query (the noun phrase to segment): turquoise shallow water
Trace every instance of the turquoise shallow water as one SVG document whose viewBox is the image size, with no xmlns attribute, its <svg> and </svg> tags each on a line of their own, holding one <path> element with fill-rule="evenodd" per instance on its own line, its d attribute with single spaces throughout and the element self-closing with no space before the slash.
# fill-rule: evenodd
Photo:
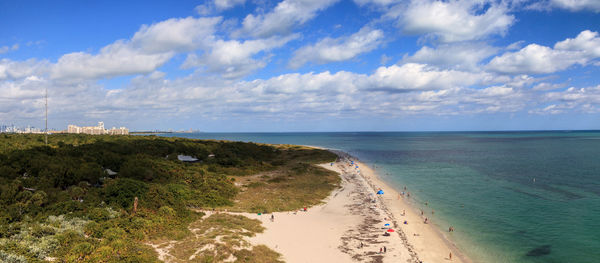
<svg viewBox="0 0 600 263">
<path fill-rule="evenodd" d="M 341 150 L 353 155 L 375 168 L 383 179 L 399 189 L 407 185 L 415 204 L 428 213 L 435 209 L 434 222 L 441 230 L 446 230 L 450 224 L 457 230 L 448 236 L 467 255 L 477 262 L 600 262 L 600 132 L 559 132 L 491 132 L 407 133 L 217 133 L 169 134 L 163 135 L 205 139 L 220 139 L 269 143 L 278 143 L 312 145 Z"/>
</svg>

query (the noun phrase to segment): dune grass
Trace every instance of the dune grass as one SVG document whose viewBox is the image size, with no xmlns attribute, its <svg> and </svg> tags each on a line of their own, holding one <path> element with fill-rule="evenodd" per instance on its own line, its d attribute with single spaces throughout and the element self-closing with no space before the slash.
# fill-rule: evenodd
<svg viewBox="0 0 600 263">
<path fill-rule="evenodd" d="M 263 245 L 253 246 L 243 238 L 253 236 L 257 233 L 261 233 L 264 229 L 259 220 L 252 219 L 239 215 L 234 215 L 221 213 L 219 214 L 214 214 L 190 224 L 189 228 L 192 234 L 182 240 L 169 242 L 164 246 L 170 262 L 222 262 L 226 261 L 241 262 L 282 262 L 280 259 L 281 255 L 274 251 Z"/>
<path fill-rule="evenodd" d="M 252 213 L 265 212 L 291 211 L 319 204 L 339 185 L 340 179 L 336 173 L 317 166 L 304 163 L 296 163 L 276 170 L 245 178 L 238 180 L 241 185 L 239 194 L 235 197 L 233 206 L 227 207 L 228 211 L 245 212 L 254 212 Z"/>
</svg>

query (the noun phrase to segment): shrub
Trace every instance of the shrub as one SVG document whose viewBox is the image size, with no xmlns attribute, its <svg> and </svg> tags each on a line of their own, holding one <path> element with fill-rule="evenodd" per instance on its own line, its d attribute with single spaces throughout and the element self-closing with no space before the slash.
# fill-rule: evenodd
<svg viewBox="0 0 600 263">
<path fill-rule="evenodd" d="M 105 197 L 108 203 L 117 205 L 125 209 L 130 209 L 132 206 L 135 197 L 140 197 L 144 195 L 148 190 L 148 185 L 145 183 L 137 180 L 125 178 L 120 178 L 115 180 L 105 187 L 104 191 Z"/>
</svg>

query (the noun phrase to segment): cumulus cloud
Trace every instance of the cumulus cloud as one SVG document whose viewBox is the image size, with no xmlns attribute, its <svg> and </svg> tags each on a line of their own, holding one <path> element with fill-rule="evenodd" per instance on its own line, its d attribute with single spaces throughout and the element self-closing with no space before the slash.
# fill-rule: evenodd
<svg viewBox="0 0 600 263">
<path fill-rule="evenodd" d="M 10 80 L 19 79 L 31 76 L 40 75 L 47 73 L 47 68 L 49 64 L 47 61 L 39 61 L 35 59 L 30 59 L 23 61 L 15 61 L 7 59 L 0 59 L 0 81 L 5 80 Z"/>
<path fill-rule="evenodd" d="M 490 69 L 498 72 L 512 74 L 538 74 L 551 73 L 567 69 L 576 64 L 585 65 L 600 57 L 600 38 L 597 32 L 586 30 L 580 33 L 575 39 L 568 39 L 556 43 L 553 48 L 548 47 L 535 44 L 531 44 L 520 50 L 515 52 L 508 52 L 494 58 L 490 62 L 487 66 Z"/>
<path fill-rule="evenodd" d="M 497 48 L 488 45 L 483 43 L 458 43 L 454 44 L 444 44 L 434 48 L 426 46 L 423 47 L 412 55 L 404 58 L 403 62 L 412 62 L 433 65 L 446 68 L 450 68 L 468 70 L 474 70 L 478 69 L 480 62 L 485 59 L 493 55 L 497 52 Z"/>
<path fill-rule="evenodd" d="M 90 79 L 107 78 L 125 75 L 148 74 L 153 72 L 170 60 L 178 53 L 188 53 L 186 61 L 182 64 L 182 68 L 192 68 L 199 67 L 206 68 L 210 73 L 220 74 L 226 78 L 239 78 L 251 73 L 265 66 L 267 57 L 255 58 L 257 54 L 285 45 L 289 41 L 298 37 L 295 33 L 284 37 L 274 36 L 269 38 L 240 41 L 236 40 L 223 40 L 215 34 L 216 28 L 222 21 L 222 17 L 205 17 L 197 18 L 189 17 L 187 18 L 170 19 L 150 25 L 144 25 L 133 36 L 130 40 L 119 40 L 103 48 L 96 54 L 92 54 L 85 52 L 77 52 L 63 55 L 53 67 L 51 76 L 55 79 Z"/>
<path fill-rule="evenodd" d="M 571 87 L 565 90 L 546 93 L 542 97 L 547 106 L 531 110 L 530 113 L 541 114 L 558 114 L 576 111 L 584 113 L 600 113 L 600 85 L 597 86 L 582 88 Z"/>
<path fill-rule="evenodd" d="M 225 119 L 237 116 L 271 117 L 277 119 L 296 117 L 333 116 L 339 117 L 360 115 L 369 116 L 384 114 L 388 116 L 398 116 L 410 114 L 446 114 L 511 111 L 526 104 L 527 100 L 521 98 L 522 89 L 514 86 L 495 84 L 511 82 L 511 79 L 500 78 L 484 73 L 474 73 L 455 70 L 442 70 L 422 64 L 408 63 L 379 68 L 371 74 L 361 74 L 343 71 L 333 73 L 328 71 L 317 73 L 311 72 L 303 74 L 293 73 L 249 81 L 228 80 L 202 74 L 196 74 L 170 80 L 163 73 L 155 71 L 149 74 L 137 76 L 126 86 L 118 90 L 107 90 L 88 81 L 58 85 L 51 79 L 35 82 L 23 80 L 0 83 L 0 89 L 6 90 L 13 102 L 22 101 L 29 96 L 33 102 L 39 100 L 45 84 L 50 90 L 54 119 L 94 119 L 133 120 L 143 118 L 184 118 L 188 116 L 200 116 Z M 16 105 L 2 104 L 0 110 L 8 120 L 25 114 L 8 109 Z M 475 88 L 480 86 L 493 88 Z"/>
<path fill-rule="evenodd" d="M 276 7 L 270 12 L 265 14 L 250 14 L 245 17 L 242 23 L 242 28 L 237 31 L 235 35 L 249 35 L 257 37 L 270 37 L 279 34 L 289 34 L 294 27 L 305 23 L 315 17 L 321 11 L 340 0 L 285 0 L 278 3 Z"/>
<path fill-rule="evenodd" d="M 395 65 L 388 67 L 379 67 L 370 78 L 370 86 L 366 89 L 377 91 L 384 91 L 392 93 L 401 93 L 416 90 L 448 89 L 454 87 L 464 87 L 479 84 L 487 84 L 495 81 L 493 75 L 486 73 L 475 73 L 453 70 L 442 70 L 423 64 L 407 63 L 401 66 Z"/>
<path fill-rule="evenodd" d="M 229 118 L 237 116 L 277 120 L 321 116 L 343 117 L 348 116 L 400 116 L 413 114 L 444 115 L 508 112 L 534 108 L 531 113 L 560 113 L 570 111 L 599 112 L 600 87 L 564 89 L 564 84 L 524 74 L 552 73 L 577 65 L 600 65 L 600 39 L 598 33 L 586 30 L 551 47 L 534 44 L 523 46 L 520 41 L 503 49 L 504 53 L 495 57 L 485 66 L 480 65 L 500 50 L 480 40 L 506 31 L 515 19 L 499 1 L 479 0 L 422 1 L 354 0 L 359 5 L 376 4 L 389 17 L 393 17 L 405 32 L 421 35 L 437 40 L 402 58 L 398 65 L 381 66 L 368 73 L 355 73 L 350 71 L 294 73 L 256 79 L 242 78 L 266 66 L 277 49 L 283 48 L 301 35 L 292 33 L 294 28 L 309 21 L 337 1 L 283 0 L 271 12 L 248 15 L 237 32 L 231 35 L 222 17 L 178 18 L 143 26 L 128 39 L 118 40 L 94 52 L 76 52 L 63 55 L 56 63 L 34 59 L 22 61 L 0 59 L 0 118 L 4 121 L 38 118 L 43 108 L 42 93 L 48 87 L 51 100 L 51 116 L 56 120 L 109 119 L 128 124 L 140 119 Z M 336 38 L 324 38 L 296 50 L 288 64 L 294 68 L 310 63 L 325 63 L 349 60 L 380 47 L 384 39 L 384 31 L 367 26 L 352 34 Z M 157 70 L 178 54 L 187 57 L 180 67 L 194 71 L 187 76 L 173 77 Z M 121 75 L 133 76 L 132 80 L 117 89 L 105 89 L 96 80 Z M 245 1 L 210 1 L 214 9 L 225 10 Z M 390 59 L 381 55 L 383 65 Z M 242 39 L 231 38 L 237 34 L 244 35 Z"/>
<path fill-rule="evenodd" d="M 188 17 L 186 18 L 173 18 L 150 25 L 143 25 L 134 35 L 131 40 L 131 46 L 140 50 L 145 53 L 162 53 L 174 51 L 179 52 L 191 51 L 203 47 L 208 46 L 214 39 L 215 26 L 222 21 L 222 17 L 204 17 L 198 18 Z"/>
<path fill-rule="evenodd" d="M 289 61 L 289 66 L 293 68 L 298 68 L 308 62 L 315 62 L 320 64 L 343 61 L 353 58 L 363 53 L 371 51 L 380 45 L 384 36 L 383 31 L 367 27 L 363 27 L 357 32 L 347 37 L 333 38 L 323 38 L 313 45 L 306 46 L 301 48 L 295 52 L 293 58 Z"/>
<path fill-rule="evenodd" d="M 96 55 L 84 52 L 76 52 L 63 55 L 52 68 L 51 76 L 56 79 L 91 79 L 136 74 L 143 74 L 152 72 L 172 58 L 178 52 L 189 51 L 207 46 L 214 39 L 213 34 L 215 25 L 220 22 L 221 18 L 190 18 L 170 19 L 150 25 L 143 25 L 130 40 L 119 40 L 102 48 Z"/>
<path fill-rule="evenodd" d="M 404 32 L 408 34 L 424 35 L 428 37 L 444 43 L 483 39 L 491 35 L 503 35 L 507 30 L 515 21 L 515 17 L 508 14 L 508 9 L 501 3 L 494 1 L 466 0 L 436 1 L 438 0 L 413 0 L 403 12 L 397 15 L 400 20 L 401 26 Z"/>
<path fill-rule="evenodd" d="M 51 76 L 56 79 L 92 79 L 144 73 L 150 73 L 160 66 L 167 62 L 175 54 L 172 52 L 153 54 L 147 54 L 132 48 L 124 42 L 117 42 L 105 47 L 101 49 L 99 53 L 94 55 L 83 52 L 70 53 L 62 56 L 54 66 L 52 72 Z"/>
<path fill-rule="evenodd" d="M 199 67 L 203 66 L 208 68 L 212 72 L 216 72 L 229 79 L 242 77 L 266 65 L 265 58 L 261 59 L 255 59 L 254 56 L 259 53 L 283 46 L 289 41 L 298 37 L 297 35 L 290 35 L 285 37 L 273 37 L 265 39 L 248 40 L 244 41 L 232 40 L 219 40 L 212 43 L 210 49 L 203 55 L 192 54 L 188 55 L 182 67 L 185 68 Z"/>
</svg>

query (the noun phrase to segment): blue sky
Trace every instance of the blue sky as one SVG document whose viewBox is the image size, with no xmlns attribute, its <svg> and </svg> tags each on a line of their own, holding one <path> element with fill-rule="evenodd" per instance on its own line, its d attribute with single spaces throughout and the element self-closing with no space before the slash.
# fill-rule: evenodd
<svg viewBox="0 0 600 263">
<path fill-rule="evenodd" d="M 454 0 L 446 1 L 424 0 L 212 0 L 205 1 L 0 1 L 0 124 L 41 126 L 43 122 L 43 91 L 48 88 L 50 109 L 50 128 L 64 129 L 67 124 L 90 125 L 103 120 L 107 126 L 127 126 L 134 130 L 155 129 L 195 129 L 208 131 L 356 131 L 600 129 L 600 0 Z"/>
</svg>

